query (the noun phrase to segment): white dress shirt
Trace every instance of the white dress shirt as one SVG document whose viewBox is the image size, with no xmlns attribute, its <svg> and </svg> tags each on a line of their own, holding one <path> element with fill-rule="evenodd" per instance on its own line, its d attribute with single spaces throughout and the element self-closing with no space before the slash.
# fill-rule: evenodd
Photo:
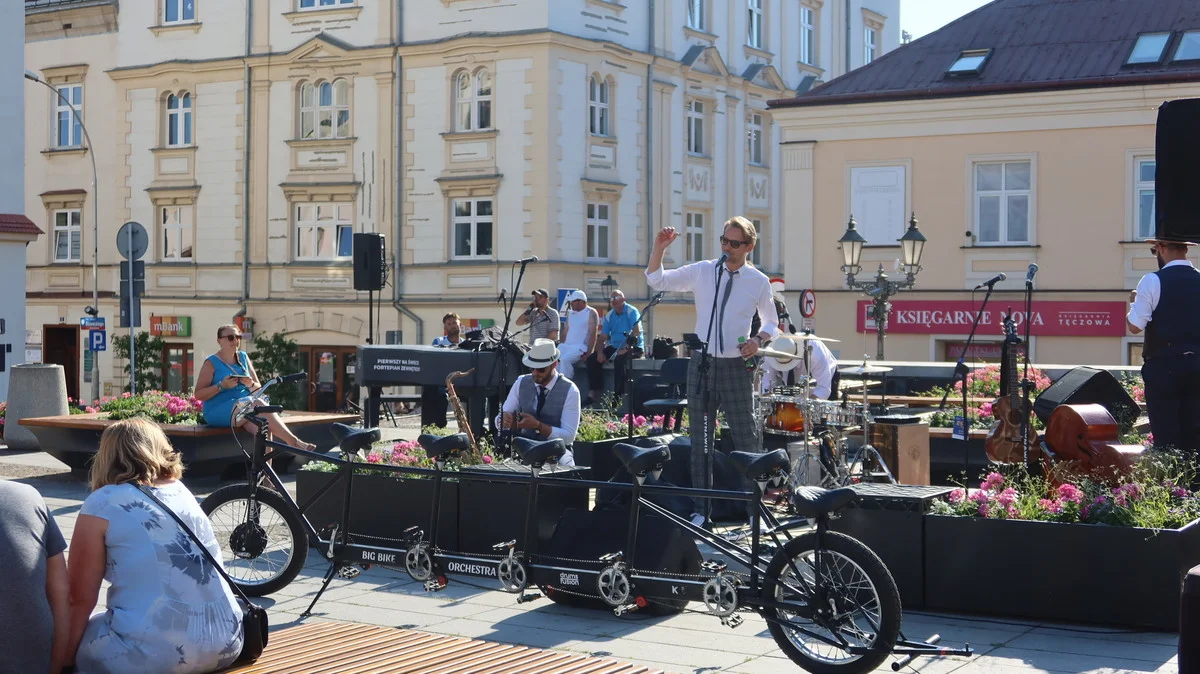
<svg viewBox="0 0 1200 674">
<path fill-rule="evenodd" d="M 812 376 L 810 383 L 810 396 L 820 400 L 827 400 L 831 393 L 833 375 L 837 367 L 837 363 L 831 352 L 822 341 L 803 341 L 801 345 L 809 345 L 809 364 L 811 368 Z M 785 381 L 786 373 L 770 369 L 767 376 L 763 377 L 763 393 L 768 393 L 775 387 Z M 801 357 L 800 363 L 793 371 L 800 376 L 808 373 Z"/>
<path fill-rule="evenodd" d="M 1126 318 L 1129 322 L 1143 331 L 1151 320 L 1153 312 L 1157 305 L 1161 295 L 1161 283 L 1157 273 L 1148 273 L 1142 277 L 1136 288 L 1136 296 L 1134 301 L 1131 305 Z M 1193 266 L 1189 260 L 1175 260 L 1166 264 L 1163 268 L 1174 266 Z"/>
<path fill-rule="evenodd" d="M 740 357 L 738 337 L 747 337 L 756 308 L 760 315 L 761 332 L 773 339 L 778 335 L 778 319 L 768 277 L 755 267 L 745 264 L 737 270 L 730 291 L 728 302 L 724 301 L 725 287 L 730 277 L 728 269 L 720 276 L 720 292 L 716 315 L 720 317 L 721 305 L 725 304 L 723 321 L 717 321 L 724 334 L 724 349 L 720 348 L 721 341 L 715 326 L 709 337 L 709 324 L 717 282 L 717 261 L 705 260 L 671 270 L 661 268 L 646 275 L 649 285 L 656 290 L 677 291 L 689 291 L 693 293 L 697 311 L 695 331 L 700 340 L 708 338 L 708 354 L 724 358 Z"/>
<path fill-rule="evenodd" d="M 561 420 L 561 426 L 551 426 L 551 431 L 547 439 L 561 438 L 568 447 L 572 445 L 576 435 L 580 421 L 581 411 L 580 394 L 576 385 L 560 373 L 556 372 L 554 377 L 545 388 L 547 397 L 556 385 L 568 386 L 574 390 L 569 390 L 564 403 Z M 522 380 L 533 376 L 527 374 L 520 376 L 510 389 L 507 397 L 502 407 L 502 413 L 514 413 L 520 410 L 519 399 L 519 391 Z M 501 415 L 497 415 L 495 422 L 497 429 L 501 426 Z M 537 385 L 534 381 L 535 391 Z"/>
</svg>

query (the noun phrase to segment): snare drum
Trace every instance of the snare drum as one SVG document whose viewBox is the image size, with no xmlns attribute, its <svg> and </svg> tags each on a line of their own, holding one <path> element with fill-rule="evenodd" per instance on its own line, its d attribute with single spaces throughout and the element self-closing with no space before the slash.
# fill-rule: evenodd
<svg viewBox="0 0 1200 674">
<path fill-rule="evenodd" d="M 848 403 L 844 405 L 840 402 L 827 400 L 809 400 L 805 410 L 810 418 L 819 425 L 844 428 L 863 424 L 862 404 Z"/>
<path fill-rule="evenodd" d="M 793 432 L 804 432 L 805 416 L 801 399 L 797 397 L 778 395 L 770 395 L 761 397 L 762 409 L 768 413 L 764 424 L 769 428 Z"/>
</svg>

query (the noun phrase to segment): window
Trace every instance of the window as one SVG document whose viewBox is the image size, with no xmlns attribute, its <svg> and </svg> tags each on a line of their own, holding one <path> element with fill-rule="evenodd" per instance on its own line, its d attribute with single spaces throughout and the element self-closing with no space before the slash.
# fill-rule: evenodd
<svg viewBox="0 0 1200 674">
<path fill-rule="evenodd" d="M 190 261 L 192 257 L 192 210 L 190 206 L 169 206 L 160 209 L 160 219 L 162 227 L 162 238 L 161 257 L 163 261 Z"/>
<path fill-rule="evenodd" d="M 180 96 L 173 94 L 168 95 L 166 102 L 167 118 L 167 146 L 172 147 L 190 146 L 192 142 L 192 99 L 189 93 L 185 93 Z"/>
<path fill-rule="evenodd" d="M 61 95 L 55 96 L 55 114 L 56 128 L 54 145 L 59 148 L 82 147 L 82 130 L 80 122 L 72 111 L 72 105 L 82 117 L 82 108 L 83 84 L 70 84 L 56 87 L 56 91 Z"/>
<path fill-rule="evenodd" d="M 162 381 L 164 385 L 164 390 L 177 393 L 187 393 L 191 390 L 192 375 L 194 368 L 194 353 L 192 344 L 170 343 L 163 347 L 162 358 L 163 367 L 162 372 Z"/>
<path fill-rule="evenodd" d="M 982 70 L 988 59 L 991 54 L 992 49 L 979 49 L 975 50 L 965 50 L 961 52 L 959 56 L 947 71 L 947 76 L 961 76 L 978 75 Z"/>
<path fill-rule="evenodd" d="M 1155 190 L 1156 160 L 1151 158 L 1136 160 L 1135 191 L 1137 208 L 1136 221 L 1136 239 L 1146 239 L 1154 236 L 1156 227 Z"/>
<path fill-rule="evenodd" d="M 609 82 L 594 74 L 590 79 L 589 88 L 589 130 L 592 135 L 609 136 Z"/>
<path fill-rule="evenodd" d="M 705 31 L 707 22 L 706 17 L 705 7 L 707 0 L 687 0 L 688 13 L 687 22 L 688 27 L 698 31 Z"/>
<path fill-rule="evenodd" d="M 688 103 L 687 118 L 687 150 L 689 154 L 704 156 L 706 147 L 705 138 L 705 104 L 701 101 L 693 100 Z"/>
<path fill-rule="evenodd" d="M 458 74 L 455 89 L 456 112 L 455 117 L 455 131 L 470 131 L 491 129 L 492 83 L 489 70 L 481 69 L 472 74 L 463 71 Z"/>
<path fill-rule="evenodd" d="M 763 120 L 763 114 L 754 112 L 747 115 L 747 154 L 749 162 L 756 165 L 763 165 L 763 137 L 764 133 Z"/>
<path fill-rule="evenodd" d="M 757 236 L 756 246 L 752 249 L 750 256 L 750 260 L 753 265 L 761 268 L 761 250 L 763 246 L 763 240 L 765 235 L 763 221 L 761 218 L 751 218 L 751 223 L 754 225 Z"/>
<path fill-rule="evenodd" d="M 587 217 L 587 259 L 605 260 L 609 258 L 610 205 L 602 203 L 588 203 L 586 207 Z"/>
<path fill-rule="evenodd" d="M 54 211 L 54 262 L 79 262 L 81 247 L 81 212 L 78 208 Z"/>
<path fill-rule="evenodd" d="M 864 65 L 872 62 L 877 58 L 878 38 L 878 31 L 873 28 L 866 28 L 864 32 Z"/>
<path fill-rule="evenodd" d="M 163 23 L 168 24 L 193 22 L 195 19 L 195 0 L 162 0 L 164 4 L 163 7 Z"/>
<path fill-rule="evenodd" d="M 747 44 L 753 48 L 764 49 L 763 4 L 765 0 L 747 0 L 748 4 Z"/>
<path fill-rule="evenodd" d="M 299 10 L 311 10 L 331 8 L 341 6 L 353 5 L 356 0 L 299 0 Z"/>
<path fill-rule="evenodd" d="M 1030 231 L 1031 161 L 1017 161 L 1012 162 L 976 163 L 975 168 L 975 204 L 976 242 L 982 244 L 1030 244 Z"/>
<path fill-rule="evenodd" d="M 1139 64 L 1160 63 L 1170 38 L 1171 33 L 1164 33 L 1142 34 L 1138 38 L 1125 64 Z"/>
<path fill-rule="evenodd" d="M 816 36 L 815 27 L 815 13 L 812 7 L 802 6 L 800 12 L 801 25 L 800 34 L 800 59 L 802 63 L 809 65 L 816 65 L 815 58 L 815 40 Z"/>
<path fill-rule="evenodd" d="M 453 201 L 453 257 L 458 258 L 490 258 L 493 253 L 493 203 L 491 199 L 462 199 Z"/>
<path fill-rule="evenodd" d="M 301 87 L 300 139 L 317 139 L 348 138 L 350 133 L 350 114 L 348 84 L 343 78 L 332 82 L 304 83 Z"/>
<path fill-rule="evenodd" d="M 704 213 L 686 213 L 685 240 L 685 261 L 689 263 L 704 260 Z"/>
<path fill-rule="evenodd" d="M 352 257 L 353 205 L 348 203 L 305 203 L 296 206 L 296 259 L 327 260 Z"/>
<path fill-rule="evenodd" d="M 1200 31 L 1189 31 L 1183 33 L 1177 46 L 1172 60 L 1176 61 L 1195 60 L 1200 59 Z"/>
</svg>

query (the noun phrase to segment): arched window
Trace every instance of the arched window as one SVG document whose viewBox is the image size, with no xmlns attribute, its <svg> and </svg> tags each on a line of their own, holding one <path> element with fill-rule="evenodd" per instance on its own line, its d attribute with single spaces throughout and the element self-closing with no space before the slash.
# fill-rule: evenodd
<svg viewBox="0 0 1200 674">
<path fill-rule="evenodd" d="M 332 82 L 304 83 L 300 91 L 300 139 L 310 139 L 347 138 L 350 133 L 350 110 L 348 84 L 343 78 Z"/>
<path fill-rule="evenodd" d="M 609 136 L 609 121 L 610 117 L 609 102 L 609 83 L 597 75 L 593 75 L 590 79 L 589 86 L 589 130 L 592 135 Z"/>
<path fill-rule="evenodd" d="M 454 93 L 455 99 L 455 131 L 470 131 L 491 129 L 492 91 L 492 81 L 488 69 L 480 69 L 473 74 L 463 71 L 459 72 L 455 79 Z"/>
<path fill-rule="evenodd" d="M 192 145 L 192 99 L 189 92 L 178 95 L 172 93 L 167 96 L 166 103 L 166 144 L 170 147 L 183 147 Z"/>
</svg>

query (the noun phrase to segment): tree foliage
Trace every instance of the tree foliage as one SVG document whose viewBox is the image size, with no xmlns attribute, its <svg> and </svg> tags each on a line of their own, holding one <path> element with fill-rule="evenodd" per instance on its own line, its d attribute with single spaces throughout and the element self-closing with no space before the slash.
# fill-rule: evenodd
<svg viewBox="0 0 1200 674">
<path fill-rule="evenodd" d="M 253 342 L 254 351 L 249 354 L 260 381 L 265 382 L 270 378 L 280 375 L 292 374 L 301 370 L 298 344 L 287 337 L 285 333 L 256 333 Z M 283 385 L 277 385 L 271 388 L 268 393 L 272 403 L 291 410 L 307 410 L 307 398 L 304 382 Z"/>
<path fill-rule="evenodd" d="M 154 336 L 144 331 L 138 331 L 135 338 L 136 378 L 137 392 L 160 389 L 162 385 L 162 372 L 164 367 L 163 354 L 166 343 L 162 337 Z M 128 376 L 130 371 L 129 358 L 129 336 L 114 335 L 111 340 L 116 357 L 126 361 L 123 371 L 126 375 L 122 390 L 129 391 Z"/>
</svg>

